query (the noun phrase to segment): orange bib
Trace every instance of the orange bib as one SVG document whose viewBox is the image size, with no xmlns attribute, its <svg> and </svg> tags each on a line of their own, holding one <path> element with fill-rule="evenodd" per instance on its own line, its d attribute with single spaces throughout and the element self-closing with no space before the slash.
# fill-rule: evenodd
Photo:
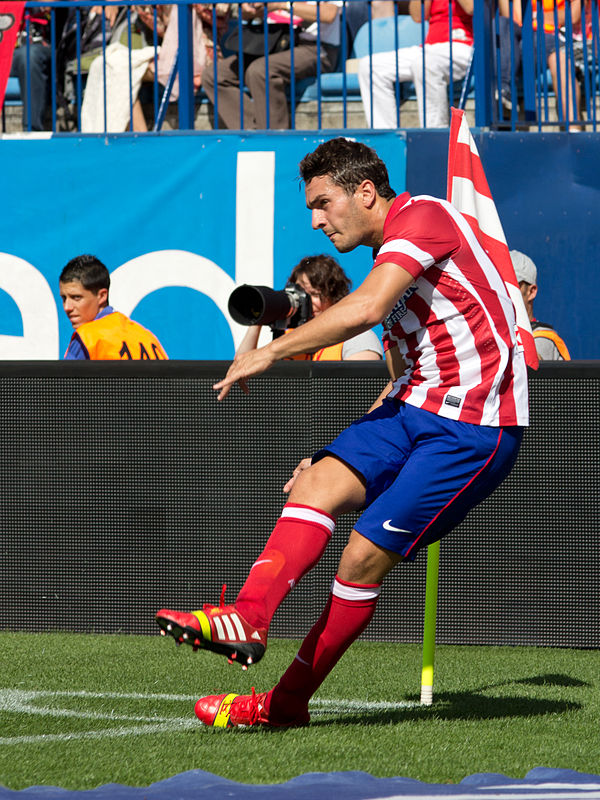
<svg viewBox="0 0 600 800">
<path fill-rule="evenodd" d="M 312 359 L 314 361 L 329 361 L 342 360 L 342 356 L 343 343 L 337 344 L 323 348 L 313 354 Z"/>
<path fill-rule="evenodd" d="M 552 33 L 555 31 L 554 18 L 554 10 L 555 4 L 559 11 L 565 4 L 565 0 L 543 0 L 542 4 L 544 19 L 544 31 L 547 33 Z M 537 4 L 535 0 L 533 2 L 533 29 L 537 31 Z"/>
<path fill-rule="evenodd" d="M 534 339 L 539 338 L 545 338 L 551 340 L 555 345 L 563 360 L 567 361 L 571 360 L 569 352 L 565 343 L 559 335 L 555 331 L 546 329 L 534 329 L 533 334 Z"/>
<path fill-rule="evenodd" d="M 169 359 L 157 338 L 148 330 L 119 312 L 113 312 L 103 317 L 81 325 L 77 329 L 76 334 L 81 340 L 89 355 L 90 360 L 166 360 Z"/>
<path fill-rule="evenodd" d="M 317 351 L 313 354 L 299 354 L 291 357 L 285 360 L 300 360 L 305 361 L 309 360 L 316 361 L 329 361 L 342 360 L 342 355 L 343 343 L 337 344 L 323 348 Z"/>
</svg>

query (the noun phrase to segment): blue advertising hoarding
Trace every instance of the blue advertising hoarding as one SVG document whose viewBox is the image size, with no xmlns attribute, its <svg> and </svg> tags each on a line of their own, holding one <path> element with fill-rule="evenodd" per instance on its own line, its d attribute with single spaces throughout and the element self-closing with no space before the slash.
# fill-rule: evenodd
<svg viewBox="0 0 600 800">
<path fill-rule="evenodd" d="M 249 283 L 283 288 L 293 266 L 304 256 L 323 252 L 336 256 L 356 287 L 370 268 L 373 259 L 367 247 L 340 256 L 321 231 L 313 231 L 298 173 L 298 162 L 327 137 L 300 132 L 276 134 L 191 134 L 55 137 L 37 140 L 3 139 L 0 143 L 0 162 L 4 185 L 4 211 L 0 219 L 0 359 L 57 359 L 64 353 L 73 330 L 61 307 L 57 278 L 68 259 L 83 253 L 94 253 L 106 264 L 111 274 L 110 303 L 155 333 L 172 359 L 230 359 L 245 330 L 229 318 L 226 301 L 236 284 Z M 360 137 L 377 151 L 389 168 L 391 184 L 398 193 L 406 188 L 406 136 L 401 132 L 373 133 Z"/>
</svg>

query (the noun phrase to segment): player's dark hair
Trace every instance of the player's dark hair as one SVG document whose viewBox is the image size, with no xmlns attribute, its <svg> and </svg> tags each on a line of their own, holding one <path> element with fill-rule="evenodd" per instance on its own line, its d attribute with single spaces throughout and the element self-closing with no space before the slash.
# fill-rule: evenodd
<svg viewBox="0 0 600 800">
<path fill-rule="evenodd" d="M 305 274 L 313 287 L 325 298 L 330 300 L 332 304 L 337 302 L 349 293 L 352 283 L 334 257 L 324 254 L 304 257 L 294 268 L 290 276 L 290 282 L 297 282 L 299 275 Z"/>
<path fill-rule="evenodd" d="M 110 285 L 110 276 L 107 268 L 96 256 L 88 254 L 83 254 L 72 259 L 66 264 L 61 273 L 59 279 L 59 283 L 68 283 L 74 281 L 79 281 L 83 286 L 86 289 L 96 293 L 103 288 L 109 289 Z"/>
<path fill-rule="evenodd" d="M 342 137 L 338 137 L 322 143 L 313 152 L 306 155 L 299 164 L 300 176 L 306 185 L 314 177 L 328 176 L 333 183 L 341 187 L 349 194 L 353 194 L 357 187 L 365 180 L 372 181 L 378 194 L 385 199 L 392 199 L 397 195 L 389 184 L 389 178 L 386 166 L 373 149 L 363 143 Z"/>
</svg>

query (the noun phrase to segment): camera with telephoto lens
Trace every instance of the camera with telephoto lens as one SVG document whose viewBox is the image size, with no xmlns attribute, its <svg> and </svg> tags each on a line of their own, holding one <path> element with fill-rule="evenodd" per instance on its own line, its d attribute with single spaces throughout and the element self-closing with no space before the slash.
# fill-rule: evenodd
<svg viewBox="0 0 600 800">
<path fill-rule="evenodd" d="M 231 293 L 228 303 L 228 309 L 231 316 L 237 323 L 248 326 L 257 325 L 269 325 L 273 331 L 274 335 L 278 335 L 288 328 L 295 328 L 307 322 L 312 316 L 312 304 L 310 296 L 298 284 L 288 283 L 284 290 L 277 290 L 264 286 L 256 286 L 245 284 L 239 286 Z"/>
</svg>

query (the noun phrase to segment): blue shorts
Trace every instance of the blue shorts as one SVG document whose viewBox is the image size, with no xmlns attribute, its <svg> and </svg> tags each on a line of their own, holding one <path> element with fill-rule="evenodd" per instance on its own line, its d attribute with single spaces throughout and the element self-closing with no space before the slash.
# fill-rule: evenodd
<svg viewBox="0 0 600 800">
<path fill-rule="evenodd" d="M 542 44 L 539 45 L 539 54 L 538 58 L 541 59 L 544 55 L 547 60 L 557 49 L 557 42 L 560 49 L 565 49 L 565 38 L 559 33 L 558 38 L 554 32 L 543 32 L 543 38 L 544 42 L 542 51 Z M 534 54 L 538 52 L 538 32 L 534 31 L 533 35 L 534 49 Z"/>
<path fill-rule="evenodd" d="M 521 427 L 487 427 L 451 420 L 390 398 L 377 409 L 354 422 L 329 445 L 315 454 L 313 463 L 328 455 L 336 456 L 364 477 L 366 490 L 366 502 L 355 529 L 369 540 L 411 561 L 420 549 L 442 538 L 462 521 L 470 510 L 492 493 L 509 473 L 517 458 L 523 431 Z"/>
</svg>

